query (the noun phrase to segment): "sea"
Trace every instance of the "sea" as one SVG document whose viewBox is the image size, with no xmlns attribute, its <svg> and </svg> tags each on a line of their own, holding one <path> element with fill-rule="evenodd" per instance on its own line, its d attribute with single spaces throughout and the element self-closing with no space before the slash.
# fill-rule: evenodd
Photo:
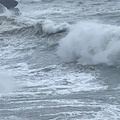
<svg viewBox="0 0 120 120">
<path fill-rule="evenodd" d="M 0 14 L 0 120 L 120 120 L 120 0 L 18 0 L 18 5 L 17 7 L 21 13 L 16 15 L 13 11 L 10 11 L 5 8 L 4 12 Z"/>
</svg>

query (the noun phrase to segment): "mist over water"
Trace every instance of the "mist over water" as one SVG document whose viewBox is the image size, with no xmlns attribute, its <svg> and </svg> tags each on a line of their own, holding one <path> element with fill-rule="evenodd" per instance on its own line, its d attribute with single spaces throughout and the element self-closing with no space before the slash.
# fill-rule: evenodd
<svg viewBox="0 0 120 120">
<path fill-rule="evenodd" d="M 0 96 L 2 94 L 6 94 L 12 92 L 13 89 L 15 88 L 13 79 L 11 75 L 6 71 L 1 69 L 0 72 Z"/>
<path fill-rule="evenodd" d="M 120 26 L 119 21 L 120 1 L 116 0 L 112 1 L 108 0 L 84 0 L 63 0 L 59 1 L 51 0 L 18 0 L 19 3 L 17 7 L 20 11 L 21 14 L 17 15 L 13 12 L 6 9 L 4 13 L 0 15 L 0 120 L 120 120 L 120 76 L 119 74 L 120 70 L 120 53 L 119 55 L 120 48 L 119 46 L 120 42 Z"/>
</svg>

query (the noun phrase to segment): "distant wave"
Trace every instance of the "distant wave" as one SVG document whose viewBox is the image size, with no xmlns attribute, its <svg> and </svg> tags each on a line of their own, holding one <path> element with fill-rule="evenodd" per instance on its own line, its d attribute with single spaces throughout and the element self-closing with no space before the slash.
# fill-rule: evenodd
<svg viewBox="0 0 120 120">
<path fill-rule="evenodd" d="M 64 22 L 65 23 L 61 23 L 59 24 L 47 19 L 46 20 L 42 20 L 38 22 L 31 24 L 23 23 L 19 21 L 19 22 L 16 20 L 11 21 L 11 18 L 9 22 L 7 18 L 6 23 L 4 20 L 4 23 L 0 26 L 1 28 L 0 33 L 5 34 L 19 34 L 27 36 L 28 35 L 34 35 L 43 33 L 48 35 L 53 34 L 60 33 L 58 32 L 63 32 L 69 29 L 70 25 L 69 24 Z"/>
<path fill-rule="evenodd" d="M 68 62 L 78 61 L 80 64 L 85 65 L 107 64 L 110 65 L 119 65 L 120 63 L 120 27 L 118 26 L 109 25 L 92 22 L 79 22 L 71 27 L 70 30 L 70 31 L 66 37 L 60 40 L 59 45 L 59 47 L 57 53 L 62 59 L 63 61 Z"/>
</svg>

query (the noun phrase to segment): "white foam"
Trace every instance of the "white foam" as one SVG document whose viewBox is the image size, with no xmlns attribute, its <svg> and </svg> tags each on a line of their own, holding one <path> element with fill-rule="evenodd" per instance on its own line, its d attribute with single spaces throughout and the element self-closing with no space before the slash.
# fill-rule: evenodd
<svg viewBox="0 0 120 120">
<path fill-rule="evenodd" d="M 82 102 L 84 103 L 78 102 L 77 105 L 74 105 L 75 108 L 75 106 L 79 107 L 88 108 L 88 111 L 84 111 L 84 108 L 82 112 L 81 110 L 75 111 L 76 110 L 68 112 L 63 112 L 55 114 L 57 117 L 52 119 L 52 120 L 56 120 L 61 117 L 61 120 L 71 120 L 72 117 L 72 120 L 119 120 L 120 116 L 119 111 L 120 107 L 116 105 L 104 104 L 100 103 L 102 104 L 90 102 Z M 92 110 L 92 108 L 97 109 L 99 108 L 99 111 L 95 110 L 97 111 Z M 91 111 L 89 110 L 90 108 L 91 110 Z M 60 115 L 62 114 L 63 116 Z M 65 104 L 65 101 L 64 102 Z M 66 118 L 68 119 L 65 119 Z"/>
<path fill-rule="evenodd" d="M 60 39 L 58 51 L 57 52 L 60 57 L 66 62 L 77 61 L 81 64 L 85 65 L 88 64 L 99 64 L 104 63 L 112 65 L 115 64 L 120 64 L 120 42 L 120 27 L 118 26 L 109 25 L 101 24 L 93 22 L 79 22 L 71 27 L 70 31 L 66 37 L 61 40 Z"/>
<path fill-rule="evenodd" d="M 26 86 L 32 87 L 35 86 L 42 86 L 38 88 L 37 87 L 37 91 L 41 93 L 50 94 L 65 94 L 76 93 L 82 91 L 93 91 L 102 90 L 107 88 L 108 87 L 100 83 L 96 79 L 96 77 L 90 74 L 76 72 L 73 70 L 66 70 L 66 68 L 59 66 L 49 66 L 46 68 L 42 68 L 41 70 L 37 71 L 31 71 L 32 75 L 33 73 L 35 77 L 36 75 L 36 79 L 34 81 L 32 80 L 27 81 L 22 83 Z M 50 69 L 50 71 L 46 72 L 43 71 L 48 70 Z"/>
<path fill-rule="evenodd" d="M 69 28 L 69 24 L 65 23 L 66 22 L 59 24 L 58 24 L 50 20 L 46 19 L 43 23 L 42 25 L 42 29 L 44 33 L 49 34 L 57 33 L 68 29 Z"/>
<path fill-rule="evenodd" d="M 102 110 L 96 114 L 94 119 L 92 120 L 99 120 L 97 119 L 102 120 L 104 119 L 105 120 L 119 120 L 120 116 L 119 111 L 120 113 L 120 107 L 116 105 L 113 105 L 107 104 L 102 106 L 101 105 Z"/>
<path fill-rule="evenodd" d="M 0 117 L 0 120 L 29 120 L 26 118 L 22 118 L 11 115 L 12 116 L 6 117 L 2 118 L 4 117 Z"/>
</svg>

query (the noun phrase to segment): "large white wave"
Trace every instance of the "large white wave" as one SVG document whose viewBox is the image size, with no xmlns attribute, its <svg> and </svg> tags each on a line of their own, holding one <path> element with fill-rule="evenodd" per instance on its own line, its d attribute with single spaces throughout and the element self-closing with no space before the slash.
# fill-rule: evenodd
<svg viewBox="0 0 120 120">
<path fill-rule="evenodd" d="M 118 26 L 102 24 L 94 22 L 79 22 L 71 27 L 70 30 L 70 31 L 66 37 L 61 40 L 60 39 L 58 51 L 57 52 L 60 57 L 66 62 L 78 61 L 79 63 L 84 65 L 97 64 L 107 64 L 111 65 L 120 64 L 120 27 Z"/>
</svg>

